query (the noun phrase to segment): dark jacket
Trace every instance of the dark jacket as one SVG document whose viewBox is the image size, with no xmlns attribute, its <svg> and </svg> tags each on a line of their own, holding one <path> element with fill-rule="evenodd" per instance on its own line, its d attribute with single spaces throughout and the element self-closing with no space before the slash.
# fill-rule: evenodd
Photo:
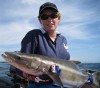
<svg viewBox="0 0 100 88">
<path fill-rule="evenodd" d="M 55 42 L 52 41 L 46 32 L 43 32 L 43 30 L 40 30 L 37 29 L 29 31 L 23 39 L 21 43 L 21 51 L 19 52 L 30 54 L 37 54 L 53 57 L 59 59 L 64 59 L 68 60 L 70 59 L 70 55 L 67 50 L 68 46 L 67 48 L 67 42 L 65 38 L 65 37 L 60 34 L 57 34 L 57 37 Z M 40 78 L 44 80 L 49 78 L 48 77 L 47 75 L 42 76 L 44 75 L 40 76 Z M 17 74 L 22 76 L 22 72 L 20 70 L 16 69 L 16 72 Z"/>
<path fill-rule="evenodd" d="M 67 42 L 65 38 L 65 37 L 60 34 L 57 34 L 57 37 L 55 42 L 53 42 L 50 38 L 47 33 L 44 33 L 40 30 L 37 29 L 29 31 L 23 39 L 21 45 L 21 52 L 24 53 L 31 54 L 35 53 L 33 54 L 38 54 L 52 57 L 56 58 L 69 60 L 70 58 L 70 56 L 68 52 L 67 51 Z"/>
</svg>

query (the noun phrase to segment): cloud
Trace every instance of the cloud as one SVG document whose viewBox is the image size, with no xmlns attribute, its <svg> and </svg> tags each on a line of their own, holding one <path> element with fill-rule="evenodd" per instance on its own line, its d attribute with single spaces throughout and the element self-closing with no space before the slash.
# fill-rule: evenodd
<svg viewBox="0 0 100 88">
<path fill-rule="evenodd" d="M 44 3 L 49 1 L 55 3 L 61 13 L 62 19 L 60 24 L 58 28 L 58 32 L 59 31 L 66 37 L 72 41 L 76 40 L 77 41 L 79 42 L 81 39 L 82 43 L 84 41 L 88 43 L 83 47 L 87 46 L 91 47 L 93 46 L 95 47 L 95 51 L 99 48 L 97 48 L 100 44 L 100 42 L 98 41 L 100 38 L 100 10 L 99 12 L 100 4 L 100 0 L 95 0 L 97 1 L 91 0 L 75 0 L 77 1 L 71 0 L 37 0 L 39 1 L 33 0 L 0 0 L 0 51 L 2 52 L 8 50 L 19 50 L 20 47 L 19 46 L 22 39 L 29 30 L 36 28 L 40 28 L 40 25 L 37 18 L 40 5 Z M 79 56 L 75 55 L 78 53 L 75 51 L 72 57 L 76 59 L 77 58 L 78 60 Z M 83 50 L 80 48 L 84 46 L 81 46 L 76 44 L 75 48 L 78 48 L 79 46 L 79 50 Z M 74 47 L 72 43 L 71 43 L 73 47 L 72 48 Z M 81 53 L 80 56 L 81 58 Z"/>
<path fill-rule="evenodd" d="M 50 0 L 37 0 L 39 1 L 33 0 L 21 0 L 21 3 L 26 3 L 30 5 L 35 4 L 39 4 L 47 2 L 48 1 L 52 1 Z"/>
<path fill-rule="evenodd" d="M 1 29 L 0 36 L 4 36 L 0 38 L 0 42 L 3 41 L 0 45 L 13 44 L 18 44 L 26 33 L 27 32 L 30 30 L 39 26 L 37 18 L 39 6 L 45 2 L 46 2 L 46 0 L 43 1 L 39 0 L 38 2 L 34 0 L 25 0 L 15 1 L 11 2 L 11 1 L 5 4 L 9 8 L 2 8 L 4 9 L 3 11 L 5 14 L 2 13 L 1 18 L 0 16 L 1 21 L 0 23 L 1 23 L 0 27 Z M 100 16 L 98 15 L 100 12 L 98 12 L 98 6 L 94 7 L 92 7 L 94 5 L 92 4 L 88 6 L 84 7 L 83 3 L 85 2 L 83 1 L 72 3 L 70 3 L 74 1 L 73 0 L 69 1 L 59 0 L 58 1 L 48 0 L 49 1 L 51 1 L 55 3 L 58 2 L 57 6 L 61 12 L 62 16 L 62 21 L 61 19 L 60 27 L 57 29 L 66 36 L 71 38 L 72 39 L 82 39 L 87 40 L 93 38 L 99 37 L 99 35 L 92 35 L 90 31 L 92 29 L 87 29 L 89 28 L 88 24 L 92 24 L 96 22 L 100 21 Z M 93 8 L 91 10 L 90 6 L 91 7 Z M 65 9 L 65 10 L 62 9 L 66 8 Z M 4 7 L 3 4 L 2 6 Z M 63 3 L 60 3 L 61 2 Z M 16 7 L 13 7 L 14 6 Z M 7 41 L 4 41 L 5 40 Z"/>
<path fill-rule="evenodd" d="M 1 35 L 0 40 L 0 45 L 6 45 L 15 44 L 19 44 L 19 43 L 21 40 L 25 35 L 25 34 L 33 28 L 35 28 L 35 26 L 33 27 L 27 23 L 18 23 L 14 22 L 16 23 L 12 23 L 4 25 L 1 26 L 0 37 Z"/>
<path fill-rule="evenodd" d="M 22 3 L 26 3 L 32 5 L 32 4 L 36 4 L 41 5 L 46 2 L 54 2 L 52 3 L 60 2 L 57 4 L 64 2 L 64 0 L 54 0 L 56 1 L 52 0 L 37 0 L 39 1 L 33 0 L 21 0 Z"/>
<path fill-rule="evenodd" d="M 61 0 L 56 1 L 50 0 L 46 0 L 52 2 L 57 3 L 57 5 L 60 11 L 61 11 L 62 17 L 61 24 L 59 28 L 59 32 L 60 31 L 66 35 L 72 38 L 73 39 L 89 39 L 97 36 L 95 35 L 92 36 L 92 35 L 89 28 L 88 24 L 92 24 L 98 21 L 100 21 L 100 12 L 98 10 L 98 5 L 97 3 L 96 7 L 91 7 L 95 5 L 95 2 L 94 4 L 89 2 L 90 1 L 78 1 L 72 4 L 73 0 L 70 1 L 66 0 L 67 1 Z M 22 33 L 21 30 L 22 32 L 24 28 L 24 33 L 22 34 L 21 35 L 24 35 L 27 30 L 31 29 L 34 24 L 35 27 L 39 27 L 38 26 L 37 22 L 35 18 L 38 16 L 38 12 L 39 6 L 45 2 L 47 1 L 45 0 L 43 1 L 39 0 L 38 2 L 34 0 L 25 0 L 15 1 L 11 2 L 11 1 L 5 4 L 9 8 L 3 8 L 4 10 L 3 9 L 4 15 L 3 12 L 0 18 L 1 20 L 1 30 L 6 30 L 4 31 L 0 31 L 3 33 L 0 33 L 1 35 L 2 36 L 8 34 L 9 37 L 11 37 L 11 32 L 13 35 L 14 33 L 17 40 L 14 42 L 14 40 L 15 38 L 11 38 L 10 41 L 10 42 L 16 43 L 18 43 L 22 36 L 20 36 L 20 33 Z M 7 39 L 7 38 L 8 37 L 4 36 L 4 40 Z M 87 2 L 86 5 L 85 6 L 87 7 L 84 7 L 84 3 Z M 6 44 L 6 41 L 3 42 Z M 88 2 L 89 4 L 88 6 L 87 4 Z M 3 39 L 0 39 L 2 41 Z M 13 7 L 14 6 L 16 7 Z M 5 25 L 2 25 L 3 24 Z M 31 25 L 31 28 L 30 27 Z M 18 37 L 19 36 L 21 37 Z M 92 37 L 89 37 L 90 36 Z"/>
<path fill-rule="evenodd" d="M 91 31 L 93 31 L 91 25 L 95 25 L 100 21 L 100 15 L 99 8 L 99 4 L 90 2 L 88 1 L 83 0 L 78 2 L 73 3 L 69 2 L 67 4 L 67 0 L 66 3 L 62 3 L 64 4 L 60 6 L 60 10 L 62 14 L 61 27 L 60 25 L 59 31 L 60 31 L 66 35 L 66 36 L 71 38 L 72 39 L 76 39 L 87 40 L 95 38 L 98 38 L 99 37 L 99 33 L 98 36 L 96 33 L 96 35 L 91 33 Z M 95 29 L 97 30 L 99 29 L 96 25 L 95 27 Z M 83 4 L 86 3 L 85 5 Z M 72 1 L 74 0 L 70 0 Z M 98 25 L 100 25 L 99 23 Z M 93 7 L 94 6 L 96 7 Z M 63 9 L 65 10 L 62 10 Z"/>
</svg>

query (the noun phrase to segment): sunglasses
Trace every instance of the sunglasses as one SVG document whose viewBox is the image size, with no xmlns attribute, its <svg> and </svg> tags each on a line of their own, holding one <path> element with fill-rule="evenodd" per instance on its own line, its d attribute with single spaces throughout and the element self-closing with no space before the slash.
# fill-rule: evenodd
<svg viewBox="0 0 100 88">
<path fill-rule="evenodd" d="M 46 20 L 50 17 L 52 19 L 54 19 L 58 17 L 60 15 L 57 13 L 51 13 L 53 14 L 49 15 L 44 14 L 40 15 L 40 17 L 42 20 Z"/>
</svg>

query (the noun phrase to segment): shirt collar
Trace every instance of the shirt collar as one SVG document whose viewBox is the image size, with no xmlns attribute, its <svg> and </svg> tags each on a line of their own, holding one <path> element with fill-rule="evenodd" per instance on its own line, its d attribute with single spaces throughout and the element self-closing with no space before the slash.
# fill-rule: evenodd
<svg viewBox="0 0 100 88">
<path fill-rule="evenodd" d="M 40 28 L 41 32 L 44 34 L 47 32 L 42 28 Z M 56 30 L 57 35 L 60 35 L 61 33 L 57 31 Z"/>
</svg>

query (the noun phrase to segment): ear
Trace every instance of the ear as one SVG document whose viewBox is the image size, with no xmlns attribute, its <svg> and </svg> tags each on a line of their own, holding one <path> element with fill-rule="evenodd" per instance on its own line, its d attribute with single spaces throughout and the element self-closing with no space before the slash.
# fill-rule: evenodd
<svg viewBox="0 0 100 88">
<path fill-rule="evenodd" d="M 58 17 L 59 23 L 61 20 L 61 15 L 60 12 Z"/>
</svg>

